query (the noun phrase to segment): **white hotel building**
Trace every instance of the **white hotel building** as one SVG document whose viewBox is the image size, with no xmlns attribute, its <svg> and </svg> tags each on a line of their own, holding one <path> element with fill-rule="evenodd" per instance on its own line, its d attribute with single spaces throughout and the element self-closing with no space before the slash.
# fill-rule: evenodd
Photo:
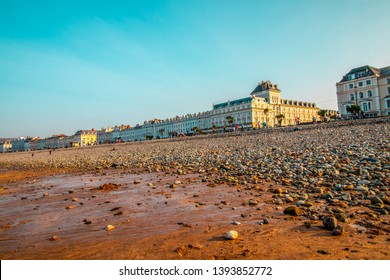
<svg viewBox="0 0 390 280">
<path fill-rule="evenodd" d="M 136 126 L 131 128 L 124 128 L 117 127 L 112 134 L 112 142 L 120 139 L 124 142 L 133 141 L 139 141 L 149 139 L 166 138 L 182 134 L 191 134 L 195 132 L 202 132 L 221 131 L 228 130 L 237 125 L 242 129 L 261 128 L 265 122 L 269 128 L 278 124 L 277 116 L 283 116 L 280 120 L 280 126 L 295 125 L 298 118 L 300 123 L 308 123 L 313 121 L 313 118 L 318 118 L 318 109 L 314 103 L 281 99 L 280 92 L 276 84 L 267 81 L 258 84 L 249 97 L 213 105 L 212 110 L 204 112 L 175 117 L 163 120 L 156 119 L 149 121 L 145 121 L 143 125 Z"/>
</svg>

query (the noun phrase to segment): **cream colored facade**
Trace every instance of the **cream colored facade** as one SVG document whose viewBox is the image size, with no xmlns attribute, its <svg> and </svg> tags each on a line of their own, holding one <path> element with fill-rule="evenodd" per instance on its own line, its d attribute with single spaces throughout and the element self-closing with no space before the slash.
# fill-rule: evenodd
<svg viewBox="0 0 390 280">
<path fill-rule="evenodd" d="M 363 67 L 354 68 L 344 76 L 340 82 L 336 83 L 337 99 L 339 112 L 343 116 L 348 116 L 347 106 L 358 105 L 366 116 L 373 116 L 390 115 L 390 66 L 382 68 L 377 68 L 370 66 L 361 66 Z"/>
<path fill-rule="evenodd" d="M 119 142 L 140 141 L 150 139 L 165 138 L 203 133 L 229 131 L 236 129 L 253 129 L 265 127 L 273 127 L 279 125 L 284 126 L 308 123 L 312 123 L 315 119 L 319 119 L 319 108 L 313 103 L 300 101 L 286 100 L 281 98 L 281 92 L 276 84 L 267 81 L 259 83 L 249 96 L 241 99 L 226 102 L 213 105 L 212 110 L 170 118 L 164 120 L 156 119 L 149 121 L 145 121 L 143 125 L 138 125 L 131 127 L 128 125 L 117 126 L 109 129 L 103 129 L 97 133 L 95 130 L 81 130 L 76 132 L 75 135 L 66 137 L 54 137 L 43 140 L 46 148 L 75 147 L 93 145 L 97 143 L 102 144 L 108 142 Z M 37 146 L 33 144 L 31 147 Z"/>
</svg>

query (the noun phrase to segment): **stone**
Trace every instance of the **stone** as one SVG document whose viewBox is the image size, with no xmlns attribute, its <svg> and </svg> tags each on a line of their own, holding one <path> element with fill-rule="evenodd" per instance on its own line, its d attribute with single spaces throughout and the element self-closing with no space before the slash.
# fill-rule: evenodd
<svg viewBox="0 0 390 280">
<path fill-rule="evenodd" d="M 332 231 L 332 235 L 337 236 L 343 235 L 344 233 L 344 229 L 341 225 L 337 225 Z"/>
<path fill-rule="evenodd" d="M 331 216 L 325 216 L 323 219 L 323 224 L 326 229 L 333 230 L 335 227 L 336 229 L 337 223 L 337 219 L 335 217 Z"/>
<path fill-rule="evenodd" d="M 231 231 L 226 232 L 223 237 L 228 240 L 233 240 L 238 238 L 238 232 L 234 230 L 229 230 Z"/>
<path fill-rule="evenodd" d="M 360 185 L 356 187 L 355 190 L 363 192 L 368 192 L 368 188 L 361 185 Z"/>
<path fill-rule="evenodd" d="M 232 224 L 235 225 L 241 225 L 241 223 L 237 221 L 233 221 Z"/>
<path fill-rule="evenodd" d="M 107 225 L 105 228 L 106 231 L 110 231 L 116 228 L 114 227 L 116 226 L 111 225 Z"/>
<path fill-rule="evenodd" d="M 384 202 L 377 196 L 375 196 L 371 198 L 371 203 L 377 205 L 384 204 Z"/>
<path fill-rule="evenodd" d="M 50 239 L 50 241 L 54 241 L 58 239 L 57 235 L 53 235 Z"/>
<path fill-rule="evenodd" d="M 301 211 L 298 207 L 294 206 L 291 206 L 284 209 L 284 214 L 295 216 L 296 216 L 300 215 Z"/>
<path fill-rule="evenodd" d="M 251 198 L 248 202 L 249 205 L 254 206 L 258 204 L 258 202 L 256 200 L 252 199 Z"/>
<path fill-rule="evenodd" d="M 74 208 L 74 206 L 70 205 L 71 206 L 67 206 L 66 209 L 66 210 L 70 210 Z"/>
</svg>

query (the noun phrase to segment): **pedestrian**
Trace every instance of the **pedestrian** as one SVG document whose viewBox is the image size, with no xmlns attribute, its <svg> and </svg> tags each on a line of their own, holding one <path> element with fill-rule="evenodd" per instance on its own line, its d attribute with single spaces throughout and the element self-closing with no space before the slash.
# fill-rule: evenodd
<svg viewBox="0 0 390 280">
<path fill-rule="evenodd" d="M 32 157 L 34 157 L 34 153 L 32 153 Z"/>
</svg>

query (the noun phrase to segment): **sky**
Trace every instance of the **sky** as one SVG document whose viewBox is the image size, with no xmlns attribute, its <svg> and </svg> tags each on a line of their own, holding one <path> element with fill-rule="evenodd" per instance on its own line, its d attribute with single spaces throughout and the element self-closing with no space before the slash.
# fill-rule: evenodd
<svg viewBox="0 0 390 280">
<path fill-rule="evenodd" d="M 332 0 L 324 1 L 302 0 L 174 0 L 82 1 L 0 0 L 0 137 L 38 136 L 42 138 L 61 133 L 72 135 L 79 129 L 100 129 L 104 127 L 126 124 L 133 126 L 155 118 L 162 119 L 210 110 L 213 104 L 246 97 L 262 81 L 269 80 L 281 89 L 282 98 L 316 103 L 321 109 L 337 109 L 335 84 L 352 68 L 369 65 L 380 68 L 390 65 L 390 0 Z"/>
</svg>

